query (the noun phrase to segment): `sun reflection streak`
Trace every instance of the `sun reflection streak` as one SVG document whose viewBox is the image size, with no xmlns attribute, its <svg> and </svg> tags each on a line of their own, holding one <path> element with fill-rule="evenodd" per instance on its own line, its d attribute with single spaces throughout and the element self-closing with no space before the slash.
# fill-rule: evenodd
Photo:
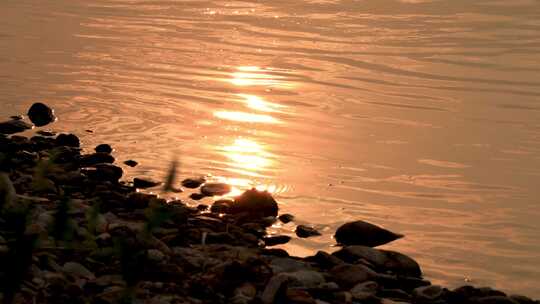
<svg viewBox="0 0 540 304">
<path fill-rule="evenodd" d="M 270 86 L 284 88 L 293 88 L 293 83 L 287 80 L 285 76 L 281 75 L 277 75 L 275 71 L 268 68 L 264 69 L 256 66 L 242 66 L 238 67 L 236 72 L 231 73 L 231 79 L 229 79 L 229 82 L 237 86 Z"/>
<path fill-rule="evenodd" d="M 236 111 L 214 111 L 214 116 L 222 119 L 235 121 L 240 122 L 264 123 L 280 123 L 280 121 L 273 117 L 269 115 L 256 114 L 244 112 Z"/>
<path fill-rule="evenodd" d="M 275 103 L 269 102 L 258 96 L 254 95 L 242 94 L 238 94 L 239 97 L 243 98 L 248 108 L 264 112 L 281 112 L 280 109 L 285 108 L 285 106 Z"/>
</svg>

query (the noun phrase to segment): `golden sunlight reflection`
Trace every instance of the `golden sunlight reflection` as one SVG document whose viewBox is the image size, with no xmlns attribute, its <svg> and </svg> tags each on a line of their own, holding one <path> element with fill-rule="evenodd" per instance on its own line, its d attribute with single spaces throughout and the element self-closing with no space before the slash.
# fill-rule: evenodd
<svg viewBox="0 0 540 304">
<path fill-rule="evenodd" d="M 238 96 L 244 99 L 244 101 L 248 108 L 264 112 L 280 112 L 280 108 L 285 108 L 285 106 L 278 104 L 269 102 L 258 96 L 254 95 L 242 94 L 238 94 Z"/>
<path fill-rule="evenodd" d="M 243 173 L 249 175 L 259 175 L 259 171 L 269 167 L 272 163 L 270 152 L 265 151 L 263 147 L 255 141 L 242 138 L 237 138 L 232 145 L 224 146 L 220 151 L 232 162 L 231 165 L 236 168 L 242 170 Z"/>
<path fill-rule="evenodd" d="M 292 82 L 287 81 L 285 76 L 277 74 L 275 70 L 268 68 L 262 68 L 255 66 L 242 66 L 237 68 L 237 70 L 231 74 L 231 78 L 229 82 L 237 86 L 272 86 L 282 88 L 292 88 L 293 86 Z"/>
<path fill-rule="evenodd" d="M 269 115 L 257 114 L 250 113 L 237 111 L 214 111 L 214 116 L 222 119 L 240 122 L 264 123 L 279 123 L 279 120 Z"/>
</svg>

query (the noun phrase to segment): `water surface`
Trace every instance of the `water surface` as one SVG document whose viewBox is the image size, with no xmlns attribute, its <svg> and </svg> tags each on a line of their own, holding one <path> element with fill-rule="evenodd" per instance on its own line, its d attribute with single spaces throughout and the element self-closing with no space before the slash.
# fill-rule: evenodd
<svg viewBox="0 0 540 304">
<path fill-rule="evenodd" d="M 224 1 L 100 0 L 4 0 L 0 5 L 0 113 L 3 117 L 24 112 L 33 101 L 44 101 L 55 108 L 60 119 L 52 128 L 79 133 L 87 147 L 104 142 L 113 144 L 118 160 L 135 159 L 142 164 L 134 169 L 126 168 L 128 175 L 147 175 L 162 178 L 172 158 L 180 159 L 183 177 L 211 174 L 214 179 L 229 181 L 239 189 L 255 186 L 274 192 L 284 211 L 297 215 L 297 223 L 315 224 L 324 233 L 324 237 L 295 241 L 287 247 L 298 254 L 311 254 L 318 250 L 333 250 L 331 235 L 341 223 L 360 218 L 408 235 L 385 247 L 410 254 L 422 264 L 428 280 L 452 286 L 465 284 L 488 285 L 540 298 L 540 221 L 540 5 L 539 1 L 459 0 Z M 294 224 L 274 228 L 279 233 L 292 233 Z"/>
</svg>

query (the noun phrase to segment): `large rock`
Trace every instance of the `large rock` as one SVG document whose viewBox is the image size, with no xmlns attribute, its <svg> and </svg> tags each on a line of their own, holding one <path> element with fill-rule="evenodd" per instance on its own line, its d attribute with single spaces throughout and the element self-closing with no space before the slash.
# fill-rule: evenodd
<svg viewBox="0 0 540 304">
<path fill-rule="evenodd" d="M 29 109 L 27 114 L 29 118 L 37 127 L 44 126 L 52 122 L 56 119 L 53 109 L 42 103 L 37 102 L 33 104 Z"/>
<path fill-rule="evenodd" d="M 59 134 L 56 138 L 56 145 L 61 146 L 76 147 L 76 148 L 80 147 L 80 141 L 78 137 L 76 135 L 72 134 Z"/>
<path fill-rule="evenodd" d="M 22 132 L 24 131 L 32 128 L 32 125 L 29 124 L 21 120 L 9 120 L 11 121 L 1 122 L 0 125 L 0 133 L 5 134 L 12 134 Z"/>
<path fill-rule="evenodd" d="M 350 222 L 343 225 L 338 228 L 334 236 L 339 245 L 359 245 L 371 247 L 379 246 L 393 241 L 400 238 L 404 237 L 404 235 L 398 234 L 372 224 L 360 220 L 358 221 Z"/>
<path fill-rule="evenodd" d="M 259 191 L 255 189 L 251 189 L 246 191 L 241 195 L 235 198 L 233 203 L 229 206 L 228 213 L 247 213 L 254 216 L 259 217 L 276 216 L 278 213 L 278 204 L 274 199 L 269 192 L 265 191 Z"/>
<path fill-rule="evenodd" d="M 340 286 L 347 289 L 351 288 L 358 284 L 378 278 L 378 274 L 369 268 L 363 265 L 357 265 L 343 264 L 335 267 L 331 269 L 329 273 Z"/>
<path fill-rule="evenodd" d="M 417 277 L 421 277 L 422 273 L 419 264 L 411 258 L 398 252 L 392 251 L 375 249 L 370 247 L 356 245 L 354 246 L 348 246 L 332 254 L 348 263 L 356 263 L 362 260 L 367 262 L 372 265 L 379 272 L 391 272 L 396 274 Z"/>
</svg>

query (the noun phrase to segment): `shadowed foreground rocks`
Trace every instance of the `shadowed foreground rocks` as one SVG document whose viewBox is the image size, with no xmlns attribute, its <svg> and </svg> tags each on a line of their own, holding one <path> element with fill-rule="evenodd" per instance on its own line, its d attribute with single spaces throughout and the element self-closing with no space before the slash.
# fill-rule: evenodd
<svg viewBox="0 0 540 304">
<path fill-rule="evenodd" d="M 7 134 L 18 133 L 9 128 L 0 139 L 0 297 L 4 303 L 234 303 L 238 304 L 249 303 L 352 303 L 487 304 L 491 303 L 526 304 L 540 303 L 523 296 L 508 295 L 494 289 L 465 286 L 452 290 L 431 284 L 423 278 L 420 266 L 410 257 L 394 251 L 371 248 L 399 235 L 365 222 L 353 222 L 339 228 L 335 238 L 344 246 L 332 254 L 322 251 L 306 258 L 293 257 L 283 250 L 269 247 L 289 242 L 290 236 L 267 236 L 266 229 L 275 222 L 279 212 L 279 205 L 270 193 L 252 189 L 235 198 L 227 199 L 218 196 L 209 212 L 207 206 L 192 207 L 180 201 L 167 201 L 155 195 L 138 192 L 136 187 L 157 187 L 160 183 L 143 178 L 122 182 L 123 169 L 110 154 L 113 148 L 105 145 L 90 154 L 82 154 L 78 137 L 72 134 L 42 133 L 50 136 L 31 135 L 27 137 Z M 210 183 L 201 178 L 184 180 L 184 186 L 190 188 L 207 187 L 198 194 L 204 197 L 224 194 L 231 190 L 227 185 Z M 298 230 L 307 236 L 316 237 L 316 231 L 306 225 Z M 282 215 L 281 220 L 286 223 L 294 220 L 293 215 Z"/>
</svg>

